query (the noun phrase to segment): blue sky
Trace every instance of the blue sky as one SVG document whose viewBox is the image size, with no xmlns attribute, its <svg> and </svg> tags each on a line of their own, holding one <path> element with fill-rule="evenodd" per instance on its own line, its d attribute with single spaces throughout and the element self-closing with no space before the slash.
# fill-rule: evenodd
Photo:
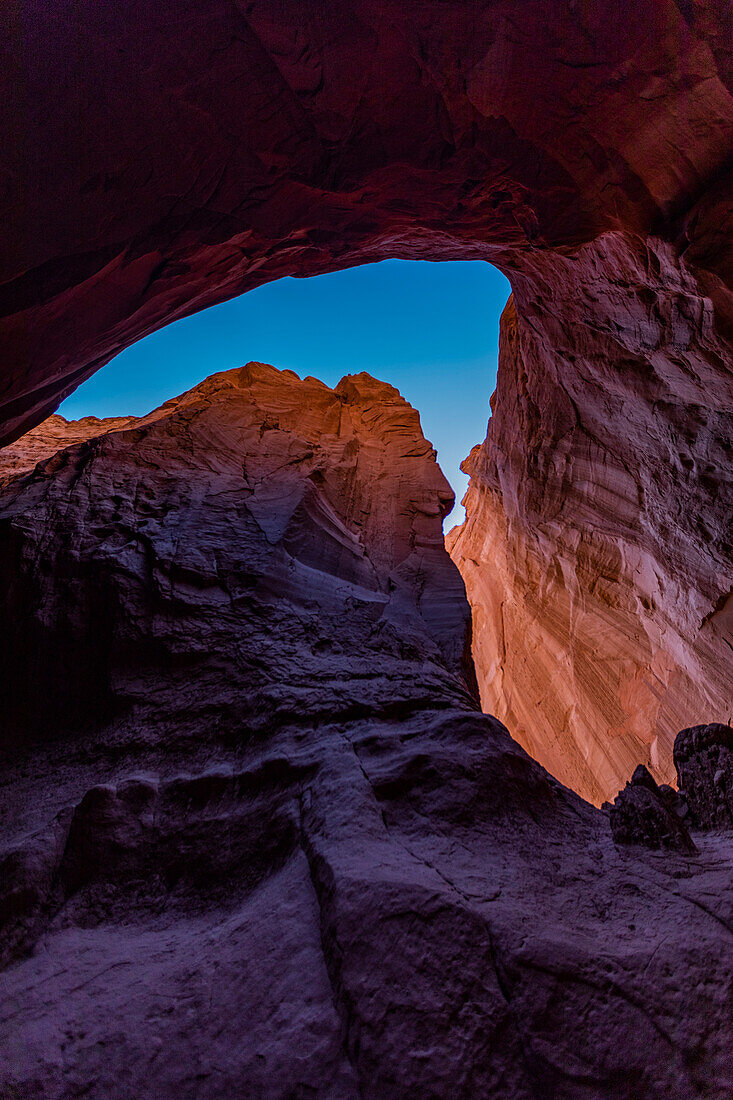
<svg viewBox="0 0 733 1100">
<path fill-rule="evenodd" d="M 441 466 L 460 502 L 468 482 L 458 466 L 473 445 L 484 438 L 489 412 L 488 400 L 495 387 L 499 317 L 510 291 L 508 282 L 493 266 L 481 261 L 439 263 L 392 260 L 308 279 L 286 278 L 167 326 L 124 351 L 74 392 L 58 409 L 68 420 L 84 416 L 141 415 L 213 373 L 256 360 L 319 378 L 333 387 L 344 374 L 365 371 L 396 386 L 407 400 L 419 410 L 424 433 L 436 448 Z M 463 510 L 457 505 L 444 529 L 463 519 Z"/>
</svg>

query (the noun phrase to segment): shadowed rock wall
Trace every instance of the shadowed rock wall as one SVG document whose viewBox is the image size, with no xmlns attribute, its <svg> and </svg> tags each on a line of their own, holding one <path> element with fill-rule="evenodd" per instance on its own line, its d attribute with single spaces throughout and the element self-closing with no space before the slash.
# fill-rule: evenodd
<svg viewBox="0 0 733 1100">
<path fill-rule="evenodd" d="M 730 173 L 733 150 L 733 16 L 727 0 L 624 0 L 611 4 L 486 2 L 348 0 L 335 6 L 301 0 L 182 0 L 178 3 L 28 0 L 2 6 L 6 84 L 0 105 L 5 154 L 0 202 L 0 336 L 3 352 L 0 392 L 0 438 L 10 440 L 42 420 L 75 386 L 122 348 L 164 323 L 285 274 L 308 275 L 387 257 L 490 260 L 512 279 L 516 320 L 506 327 L 495 412 L 487 442 L 470 460 L 469 524 L 453 551 L 468 581 L 478 625 L 476 655 L 485 703 L 512 723 L 525 744 L 557 773 L 596 800 L 612 793 L 642 757 L 660 779 L 669 776 L 671 735 L 684 724 L 730 718 L 730 369 L 733 326 Z"/>
<path fill-rule="evenodd" d="M 142 419 L 66 422 L 57 416 L 27 437 L 26 450 L 35 463 L 41 450 L 52 449 L 26 476 L 17 473 L 25 440 L 9 450 L 0 520 L 0 579 L 4 607 L 2 708 L 10 718 L 5 747 L 16 727 L 33 740 L 123 714 L 140 737 L 141 716 L 152 704 L 168 730 L 179 715 L 186 726 L 202 709 L 215 716 L 217 706 L 250 708 L 249 698 L 272 697 L 262 717 L 265 724 L 310 712 L 334 719 L 337 710 L 395 708 L 421 697 L 427 685 L 443 682 L 447 700 L 455 695 L 455 672 L 466 677 L 464 691 L 476 692 L 470 653 L 470 625 L 462 581 L 443 550 L 441 520 L 455 498 L 434 461 L 435 452 L 421 436 L 418 415 L 393 388 L 363 375 L 347 376 L 336 389 L 258 363 L 213 377 Z M 401 685 L 390 678 L 396 651 L 407 660 Z M 210 686 L 213 638 L 220 686 Z M 414 670 L 403 649 L 415 633 Z M 343 645 L 353 650 L 347 672 L 342 668 Z M 149 697 L 148 686 L 163 677 L 164 684 Z M 71 441 L 92 437 L 59 450 L 63 435 Z M 334 676 L 340 685 L 335 697 L 328 686 Z M 249 619 L 262 622 L 258 638 Z M 233 700 L 228 681 L 240 683 Z"/>
<path fill-rule="evenodd" d="M 733 878 L 729 834 L 695 835 L 699 855 L 614 846 L 607 818 L 547 775 L 474 700 L 467 642 L 469 611 L 460 577 L 443 546 L 441 522 L 453 499 L 413 411 L 393 388 L 360 374 L 335 387 L 251 363 L 209 380 L 140 420 L 68 424 L 57 418 L 16 449 L 0 490 L 0 632 L 4 677 L 0 821 L 0 1094 L 54 1100 L 77 1094 L 108 1100 L 213 1100 L 223 1096 L 467 1100 L 598 1100 L 726 1100 L 731 1095 Z"/>
</svg>

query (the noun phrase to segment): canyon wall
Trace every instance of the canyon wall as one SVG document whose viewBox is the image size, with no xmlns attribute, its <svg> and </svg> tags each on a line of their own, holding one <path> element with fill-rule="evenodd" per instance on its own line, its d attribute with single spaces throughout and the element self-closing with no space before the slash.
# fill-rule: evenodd
<svg viewBox="0 0 733 1100">
<path fill-rule="evenodd" d="M 612 796 L 640 761 L 662 782 L 673 780 L 672 743 L 678 729 L 705 721 L 729 722 L 733 707 L 733 353 L 716 325 L 714 308 L 695 273 L 668 242 L 609 234 L 564 259 L 530 257 L 513 275 L 514 294 L 502 316 L 498 383 L 486 441 L 473 449 L 463 468 L 471 475 L 465 524 L 449 533 L 448 546 L 465 579 L 474 615 L 474 652 L 484 708 L 501 718 L 525 747 L 561 780 L 597 803 Z"/>
<path fill-rule="evenodd" d="M 360 375 L 332 389 L 257 365 L 212 379 L 141 420 L 42 424 L 61 399 L 125 346 L 165 323 L 284 275 L 310 275 L 389 257 L 489 260 L 510 276 L 514 299 L 504 318 L 499 386 L 486 442 L 472 452 L 467 524 L 452 542 L 474 604 L 476 661 L 483 695 L 556 772 L 598 801 L 641 760 L 668 779 L 671 730 L 729 716 L 732 244 L 733 14 L 728 0 L 621 0 L 612 4 L 444 0 L 279 0 L 26 1 L 3 5 L 2 173 L 0 177 L 0 441 L 9 444 L 0 495 L 0 647 L 3 717 L 0 778 L 0 1091 L 10 1096 L 214 1100 L 217 1096 L 611 1100 L 730 1100 L 733 897 L 729 832 L 691 835 L 695 852 L 614 845 L 607 818 L 547 773 L 477 703 L 463 582 L 442 544 L 441 521 L 453 499 L 412 411 L 392 388 Z M 719 728 L 699 776 L 729 776 L 727 728 Z"/>
<path fill-rule="evenodd" d="M 256 363 L 208 380 L 142 419 L 69 423 L 56 416 L 18 444 L 0 475 L 0 621 L 3 729 L 0 772 L 0 1095 L 51 1100 L 82 1094 L 100 1100 L 216 1100 L 220 1097 L 475 1100 L 598 1100 L 727 1100 L 731 1093 L 733 880 L 730 835 L 694 832 L 694 853 L 615 846 L 607 817 L 553 779 L 514 742 L 499 721 L 478 711 L 469 650 L 469 610 L 459 573 L 442 545 L 442 519 L 454 501 L 414 412 L 393 388 L 364 375 L 346 377 L 335 389 Z M 686 766 L 701 787 L 730 742 L 730 729 L 686 741 Z M 693 757 L 698 740 L 706 754 L 704 772 Z"/>
<path fill-rule="evenodd" d="M 681 724 L 730 716 L 730 472 L 732 294 L 733 14 L 728 0 L 626 0 L 611 5 L 539 0 L 518 10 L 515 0 L 404 3 L 400 0 L 346 0 L 336 7 L 309 0 L 183 0 L 179 4 L 84 2 L 71 13 L 62 0 L 28 0 L 0 11 L 8 50 L 0 118 L 6 155 L 0 195 L 0 341 L 0 441 L 11 441 L 46 417 L 64 396 L 125 346 L 167 322 L 283 275 L 310 275 L 389 257 L 484 260 L 497 264 L 512 280 L 516 322 L 506 328 L 496 408 L 486 445 L 471 458 L 470 522 L 453 550 L 468 580 L 477 620 L 476 658 L 486 704 L 507 717 L 536 756 L 595 800 L 610 794 L 640 758 L 661 778 L 670 776 L 670 736 Z"/>
</svg>

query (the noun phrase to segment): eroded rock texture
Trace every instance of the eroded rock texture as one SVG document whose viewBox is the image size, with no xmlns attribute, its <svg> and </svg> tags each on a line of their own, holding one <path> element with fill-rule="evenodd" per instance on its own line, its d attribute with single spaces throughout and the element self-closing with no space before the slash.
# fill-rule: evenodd
<svg viewBox="0 0 733 1100">
<path fill-rule="evenodd" d="M 4 141 L 0 315 L 3 346 L 2 439 L 38 424 L 75 385 L 124 346 L 171 319 L 284 274 L 306 275 L 390 256 L 489 259 L 513 276 L 519 263 L 538 300 L 556 282 L 551 301 L 568 344 L 577 343 L 569 328 L 593 336 L 593 262 L 575 260 L 575 250 L 619 231 L 632 249 L 656 233 L 696 273 L 700 293 L 731 331 L 729 164 L 733 115 L 731 10 L 725 0 L 621 0 L 613 5 L 539 0 L 518 10 L 516 1 L 348 0 L 330 6 L 315 0 L 151 0 L 85 0 L 72 9 L 61 0 L 30 0 L 2 6 L 6 79 L 0 107 Z M 594 270 L 632 291 L 639 278 L 621 251 L 606 260 L 602 243 Z M 623 369 L 630 341 L 645 347 L 643 331 L 629 330 L 620 316 L 624 347 L 612 347 L 611 364 Z M 599 283 L 599 322 L 608 307 L 608 283 Z M 578 282 L 585 286 L 590 307 L 579 319 Z M 581 364 L 565 361 L 566 373 L 582 375 Z M 660 328 L 671 331 L 673 320 L 662 310 Z"/>
<path fill-rule="evenodd" d="M 731 861 L 728 836 L 702 836 L 699 855 L 614 847 L 606 819 L 552 780 L 473 701 L 462 582 L 441 549 L 440 519 L 451 497 L 410 412 L 394 392 L 357 377 L 335 391 L 253 369 L 211 382 L 139 423 L 78 429 L 66 450 L 36 436 L 34 458 L 16 454 L 0 499 L 0 654 L 3 664 L 3 943 L 15 959 L 2 973 L 1 1071 L 4 1092 L 44 1097 L 391 1097 L 731 1097 Z M 729 721 L 731 299 L 731 9 L 727 0 L 621 0 L 615 4 L 345 0 L 337 5 L 308 0 L 30 1 L 4 5 L 0 286 L 3 441 L 39 424 L 77 384 L 128 343 L 172 319 L 285 274 L 308 275 L 386 257 L 491 260 L 510 276 L 515 294 L 504 325 L 499 386 L 487 442 L 470 459 L 469 521 L 452 546 L 476 610 L 476 662 L 485 699 L 556 773 L 600 801 L 644 759 L 658 778 L 669 778 L 671 734 L 687 722 Z"/>
<path fill-rule="evenodd" d="M 671 777 L 671 738 L 684 723 L 731 719 L 731 510 L 731 158 L 733 154 L 733 25 L 729 0 L 620 0 L 608 3 L 486 1 L 312 0 L 132 0 L 128 3 L 29 0 L 3 5 L 6 86 L 0 104 L 5 150 L 0 208 L 0 336 L 3 346 L 0 439 L 12 439 L 53 411 L 58 401 L 122 347 L 168 321 L 282 275 L 307 275 L 388 257 L 491 260 L 513 281 L 514 306 L 505 328 L 496 410 L 486 443 L 471 459 L 470 521 L 454 550 L 479 621 L 475 653 L 485 702 L 558 775 L 597 801 L 613 793 L 642 758 L 660 780 Z"/>
<path fill-rule="evenodd" d="M 644 764 L 636 768 L 631 780 L 608 808 L 612 834 L 617 844 L 641 844 L 653 849 L 667 848 L 690 853 L 696 850 L 683 818 L 690 816 L 686 801 L 671 787 L 667 785 L 658 786 Z"/>
<path fill-rule="evenodd" d="M 151 703 L 170 728 L 202 706 L 217 720 L 218 689 L 209 688 L 212 640 L 216 637 L 226 702 L 231 702 L 228 676 L 241 680 L 240 701 L 246 713 L 257 698 L 265 722 L 305 713 L 332 719 L 355 708 L 396 710 L 441 683 L 448 703 L 455 694 L 455 671 L 460 668 L 475 691 L 463 584 L 443 551 L 440 520 L 455 499 L 420 431 L 418 414 L 392 388 L 363 375 L 345 378 L 337 390 L 253 363 L 240 371 L 217 375 L 143 419 L 128 422 L 87 420 L 59 427 L 57 418 L 28 437 L 33 460 L 51 433 L 95 436 L 42 460 L 28 478 L 15 476 L 6 484 L 0 516 L 0 574 L 7 627 L 0 653 L 5 668 L 2 707 L 31 737 L 120 713 L 136 728 Z M 168 675 L 165 699 L 147 697 L 162 668 Z M 249 616 L 267 621 L 266 638 L 253 636 Z M 341 634 L 345 631 L 351 645 L 348 668 L 343 667 Z M 322 593 L 323 573 L 343 582 Z"/>
<path fill-rule="evenodd" d="M 733 828 L 733 729 L 729 726 L 717 723 L 689 728 L 679 734 L 674 746 L 674 758 L 679 785 L 688 803 L 692 820 L 699 828 Z"/>
<path fill-rule="evenodd" d="M 670 245 L 659 241 L 633 242 L 614 233 L 562 260 L 528 257 L 502 318 L 498 387 L 485 443 L 474 448 L 463 467 L 471 474 L 465 526 L 450 533 L 448 546 L 464 577 L 474 613 L 474 654 L 484 707 L 505 721 L 522 744 L 554 774 L 595 802 L 611 797 L 639 761 L 645 761 L 659 781 L 673 781 L 672 747 L 677 730 L 686 723 L 729 716 L 733 710 L 733 358 L 698 279 Z"/>
<path fill-rule="evenodd" d="M 54 1100 L 80 1094 L 99 1100 L 207 1100 L 220 1097 L 439 1098 L 668 1100 L 674 1096 L 727 1100 L 733 1089 L 733 854 L 728 833 L 700 837 L 700 856 L 614 846 L 606 817 L 548 776 L 475 701 L 467 645 L 468 608 L 459 575 L 442 546 L 441 519 L 453 501 L 414 412 L 392 388 L 359 374 L 333 389 L 252 363 L 212 379 L 139 421 L 110 426 L 51 425 L 73 443 L 24 472 L 11 473 L 0 493 L 0 632 L 13 675 L 4 680 L 0 892 L 4 968 L 0 974 L 0 1094 Z"/>
<path fill-rule="evenodd" d="M 0 452 L 0 487 L 18 475 L 32 470 L 39 463 L 72 444 L 115 430 L 122 429 L 134 423 L 137 418 L 132 417 L 100 418 L 89 416 L 76 421 L 69 421 L 59 415 L 51 415 L 35 429 L 27 433 L 17 441 L 4 447 Z"/>
</svg>

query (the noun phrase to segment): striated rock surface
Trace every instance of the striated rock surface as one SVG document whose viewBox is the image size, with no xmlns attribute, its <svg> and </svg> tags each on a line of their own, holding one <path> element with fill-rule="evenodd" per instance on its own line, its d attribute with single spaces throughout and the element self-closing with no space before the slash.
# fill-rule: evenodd
<svg viewBox="0 0 733 1100">
<path fill-rule="evenodd" d="M 636 242 L 611 234 L 564 260 L 527 257 L 502 318 L 498 383 L 485 443 L 474 448 L 463 467 L 470 475 L 465 524 L 447 537 L 451 555 L 463 574 L 474 615 L 474 655 L 484 708 L 506 722 L 520 742 L 557 777 L 597 803 L 611 797 L 641 759 L 660 782 L 673 781 L 672 745 L 681 725 L 733 713 L 733 378 L 731 348 L 715 325 L 714 309 L 685 261 L 664 241 Z"/>
<path fill-rule="evenodd" d="M 413 411 L 395 390 L 364 375 L 345 378 L 335 389 L 257 364 L 209 380 L 145 417 L 80 440 L 87 427 L 68 425 L 70 445 L 38 462 L 21 474 L 19 456 L 0 494 L 0 633 L 4 649 L 0 875 L 0 1095 L 55 1100 L 79 1094 L 99 1100 L 206 1100 L 223 1097 L 436 1098 L 667 1100 L 672 1096 L 726 1100 L 733 1089 L 733 850 L 729 833 L 702 835 L 699 855 L 614 846 L 606 817 L 555 781 L 516 744 L 497 720 L 478 712 L 467 641 L 468 611 L 461 580 L 442 545 L 441 522 L 453 500 Z"/>
<path fill-rule="evenodd" d="M 69 445 L 115 430 L 122 429 L 136 422 L 135 417 L 100 418 L 88 416 L 76 421 L 69 421 L 61 415 L 52 415 L 16 442 L 8 445 L 0 450 L 0 487 L 18 475 L 33 470 L 35 466 Z"/>
<path fill-rule="evenodd" d="M 699 274 L 702 290 L 731 334 L 730 168 L 733 151 L 733 38 L 729 0 L 618 0 L 613 5 L 539 0 L 518 9 L 516 1 L 350 0 L 325 5 L 319 0 L 211 0 L 83 2 L 72 8 L 62 0 L 26 0 L 0 9 L 6 51 L 0 121 L 5 156 L 0 194 L 0 338 L 3 347 L 0 440 L 12 438 L 43 420 L 74 387 L 127 344 L 169 321 L 283 275 L 309 275 L 388 257 L 491 260 L 513 277 L 523 257 L 546 259 L 531 277 L 536 299 L 574 270 L 592 279 L 574 260 L 575 250 L 609 233 L 624 232 L 634 245 L 658 235 Z M 553 294 L 546 300 L 566 327 L 577 312 L 576 290 L 566 285 L 566 301 Z M 628 279 L 624 265 L 610 259 L 607 274 Z M 619 346 L 609 361 L 623 371 L 627 356 Z"/>
<path fill-rule="evenodd" d="M 32 459 L 53 430 L 76 440 L 96 430 L 95 436 L 39 462 L 30 476 L 10 478 L 0 507 L 0 580 L 7 628 L 0 649 L 6 676 L 0 703 L 27 738 L 120 713 L 141 737 L 140 716 L 152 705 L 171 729 L 179 713 L 189 721 L 201 706 L 216 716 L 219 689 L 230 703 L 231 682 L 238 681 L 243 714 L 255 698 L 265 724 L 308 713 L 334 719 L 340 711 L 408 707 L 436 685 L 455 696 L 455 673 L 464 676 L 463 692 L 475 689 L 462 581 L 444 553 L 440 521 L 455 499 L 421 433 L 417 414 L 394 389 L 365 375 L 347 376 L 334 392 L 318 381 L 252 363 L 238 371 L 217 375 L 144 418 L 124 422 L 88 420 L 36 429 L 28 441 Z M 147 688 L 165 671 L 165 684 L 152 699 Z M 252 633 L 251 618 L 262 622 L 263 638 Z M 215 674 L 210 649 L 218 636 Z"/>
<path fill-rule="evenodd" d="M 729 0 L 620 0 L 613 4 L 537 0 L 518 11 L 516 1 L 344 0 L 340 3 L 202 0 L 81 3 L 72 10 L 60 0 L 26 0 L 20 20 L 12 3 L 2 7 L 7 82 L 0 105 L 5 160 L 0 195 L 1 440 L 11 440 L 52 412 L 61 398 L 126 345 L 164 323 L 283 275 L 309 275 L 390 257 L 489 260 L 508 274 L 515 292 L 503 339 L 501 376 L 488 441 L 470 460 L 469 522 L 454 549 L 478 619 L 475 654 L 485 706 L 507 720 L 523 743 L 556 774 L 598 802 L 614 793 L 641 758 L 660 780 L 671 778 L 673 733 L 686 723 L 731 719 L 731 439 L 733 27 Z"/>
<path fill-rule="evenodd" d="M 394 392 L 361 377 L 332 390 L 255 368 L 208 382 L 150 417 L 113 427 L 48 427 L 8 459 L 0 503 L 0 657 L 3 666 L 2 861 L 1 1091 L 44 1098 L 382 1097 L 730 1098 L 731 1092 L 731 852 L 726 832 L 702 836 L 699 855 L 614 846 L 604 817 L 553 781 L 474 702 L 462 582 L 441 548 L 440 521 L 451 497 L 411 412 Z M 283 275 L 308 275 L 387 257 L 491 260 L 512 279 L 497 395 L 487 440 L 470 458 L 469 520 L 451 544 L 474 606 L 476 663 L 483 699 L 556 774 L 600 802 L 644 759 L 657 779 L 672 779 L 672 733 L 686 723 L 730 719 L 731 418 L 733 38 L 728 0 L 625 0 L 612 4 L 347 0 L 342 3 L 202 0 L 60 3 L 4 4 L 3 182 L 0 191 L 0 439 L 15 440 L 118 350 L 170 320 Z"/>
</svg>

